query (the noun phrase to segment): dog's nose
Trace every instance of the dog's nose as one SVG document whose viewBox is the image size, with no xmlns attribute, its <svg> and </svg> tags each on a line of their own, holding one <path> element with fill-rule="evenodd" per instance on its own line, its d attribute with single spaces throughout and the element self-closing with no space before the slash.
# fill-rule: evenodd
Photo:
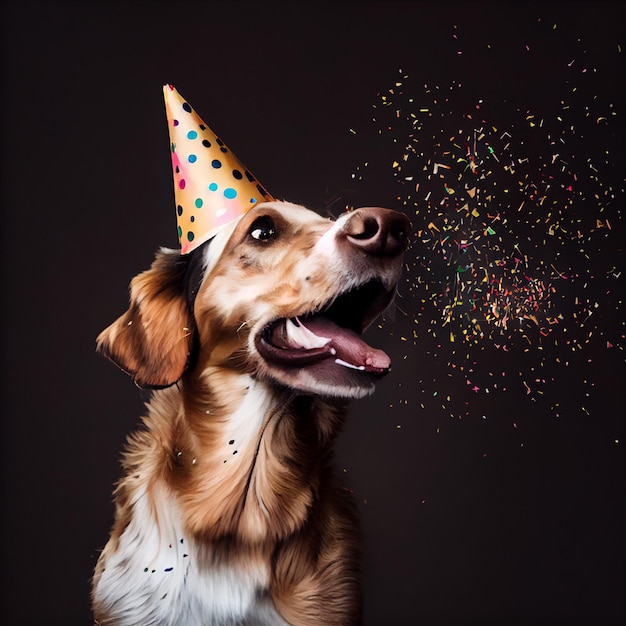
<svg viewBox="0 0 626 626">
<path fill-rule="evenodd" d="M 344 233 L 348 241 L 355 247 L 370 255 L 392 257 L 404 252 L 408 242 L 408 235 L 411 225 L 409 219 L 404 214 L 394 210 L 375 207 L 364 207 L 354 211 L 344 226 Z"/>
</svg>

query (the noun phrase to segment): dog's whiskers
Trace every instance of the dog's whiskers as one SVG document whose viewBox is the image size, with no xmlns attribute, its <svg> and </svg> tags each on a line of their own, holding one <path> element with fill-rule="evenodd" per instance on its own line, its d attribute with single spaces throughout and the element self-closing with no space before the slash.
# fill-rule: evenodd
<svg viewBox="0 0 626 626">
<path fill-rule="evenodd" d="M 399 311 L 406 317 L 408 317 L 408 313 L 405 311 L 399 306 L 394 301 L 394 309 Z"/>
<path fill-rule="evenodd" d="M 238 364 L 243 366 L 248 361 L 249 357 L 247 350 L 243 349 L 238 349 L 233 352 L 228 358 L 229 362 L 236 365 Z"/>
</svg>

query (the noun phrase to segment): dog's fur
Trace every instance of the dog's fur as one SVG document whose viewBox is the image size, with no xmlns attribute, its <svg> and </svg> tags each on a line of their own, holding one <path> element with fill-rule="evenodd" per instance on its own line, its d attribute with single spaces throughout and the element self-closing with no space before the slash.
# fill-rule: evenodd
<svg viewBox="0 0 626 626">
<path fill-rule="evenodd" d="M 131 375 L 139 386 L 154 388 L 143 430 L 131 436 L 124 460 L 124 475 L 115 492 L 116 516 L 111 536 L 96 565 L 92 592 L 95 624 L 146 626 L 307 625 L 358 624 L 361 618 L 359 530 L 350 494 L 336 484 L 330 465 L 331 446 L 343 422 L 347 399 L 371 394 L 376 379 L 388 371 L 388 357 L 361 340 L 359 334 L 391 302 L 396 289 L 409 222 L 401 213 L 377 208 L 357 209 L 332 222 L 300 206 L 281 202 L 262 203 L 189 255 L 161 248 L 151 268 L 131 281 L 129 310 L 98 337 L 98 349 Z M 285 327 L 297 328 L 302 322 L 319 336 L 308 334 L 289 337 Z M 320 312 L 334 318 L 338 325 L 314 321 Z"/>
</svg>

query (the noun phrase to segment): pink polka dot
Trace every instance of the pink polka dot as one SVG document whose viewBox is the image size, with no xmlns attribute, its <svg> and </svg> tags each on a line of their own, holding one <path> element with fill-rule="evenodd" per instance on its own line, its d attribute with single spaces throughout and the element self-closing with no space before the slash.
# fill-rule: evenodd
<svg viewBox="0 0 626 626">
<path fill-rule="evenodd" d="M 183 179 L 181 178 L 179 182 L 179 187 L 181 190 L 185 189 L 186 184 L 185 179 Z"/>
</svg>

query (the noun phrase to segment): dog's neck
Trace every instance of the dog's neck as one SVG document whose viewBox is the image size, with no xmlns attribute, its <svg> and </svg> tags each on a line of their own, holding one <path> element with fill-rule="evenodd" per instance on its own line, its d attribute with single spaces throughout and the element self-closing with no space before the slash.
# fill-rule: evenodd
<svg viewBox="0 0 626 626">
<path fill-rule="evenodd" d="M 187 530 L 208 539 L 229 537 L 251 545 L 272 542 L 290 534 L 311 514 L 323 477 L 327 474 L 331 445 L 343 422 L 346 403 L 297 394 L 293 391 L 270 386 L 247 375 L 223 368 L 216 367 L 187 375 L 174 387 L 156 392 L 150 403 L 149 429 L 156 439 L 173 442 L 170 449 L 163 449 L 162 477 L 175 491 L 186 494 L 179 506 Z M 171 414 L 175 403 L 178 418 L 173 424 L 164 417 Z M 170 437 L 160 431 L 169 428 Z"/>
</svg>

